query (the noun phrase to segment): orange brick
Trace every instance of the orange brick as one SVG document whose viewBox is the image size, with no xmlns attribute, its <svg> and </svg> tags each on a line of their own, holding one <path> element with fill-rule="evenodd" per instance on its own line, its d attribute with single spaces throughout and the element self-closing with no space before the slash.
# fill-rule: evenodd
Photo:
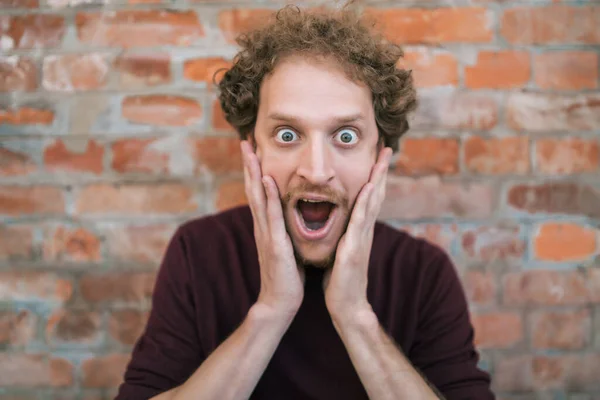
<svg viewBox="0 0 600 400">
<path fill-rule="evenodd" d="M 74 140 L 62 140 L 58 139 L 45 149 L 44 154 L 44 163 L 47 170 L 54 171 L 91 172 L 99 175 L 103 170 L 103 164 L 104 146 L 92 140 L 84 141 L 78 139 Z"/>
<path fill-rule="evenodd" d="M 213 83 L 213 78 L 217 83 L 224 72 L 224 69 L 229 69 L 232 64 L 231 62 L 222 58 L 202 58 L 198 59 L 187 60 L 184 64 L 184 77 L 187 79 L 207 83 L 210 88 Z"/>
<path fill-rule="evenodd" d="M 105 234 L 108 251 L 109 256 L 118 260 L 142 263 L 153 263 L 158 264 L 162 260 L 168 244 L 176 228 L 170 225 L 141 225 L 139 226 L 131 226 L 115 227 L 111 229 Z"/>
<path fill-rule="evenodd" d="M 78 310 L 70 310 L 60 309 L 52 314 L 48 319 L 46 326 L 46 342 L 52 345 L 63 343 L 74 343 L 92 345 L 100 339 L 101 315 L 97 312 Z"/>
<path fill-rule="evenodd" d="M 69 280 L 61 278 L 55 274 L 47 272 L 0 271 L 0 281 L 4 283 L 0 289 L 0 300 L 19 301 L 27 300 L 58 301 L 63 302 L 70 299 L 73 291 L 72 284 Z"/>
<path fill-rule="evenodd" d="M 463 282 L 466 295 L 469 301 L 475 304 L 481 305 L 485 305 L 493 303 L 496 296 L 497 288 L 493 274 L 488 271 L 468 271 L 463 278 Z"/>
<path fill-rule="evenodd" d="M 29 58 L 21 56 L 0 56 L 0 92 L 21 91 L 34 91 L 38 86 L 37 69 L 34 61 Z"/>
<path fill-rule="evenodd" d="M 33 246 L 33 230 L 31 226 L 14 226 L 0 225 L 0 260 L 4 260 L 30 258 L 32 256 Z"/>
<path fill-rule="evenodd" d="M 80 292 L 84 300 L 93 303 L 116 302 L 128 302 L 139 303 L 149 301 L 153 292 L 156 273 L 152 272 L 113 272 L 100 275 L 94 274 L 90 274 L 83 276 L 80 280 L 79 286 Z"/>
<path fill-rule="evenodd" d="M 597 28 L 600 24 L 600 6 L 574 6 L 555 4 L 541 7 L 518 7 L 506 9 L 501 19 L 501 34 L 510 44 L 575 44 L 579 43 L 594 44 L 600 43 L 600 32 Z"/>
<path fill-rule="evenodd" d="M 193 145 L 195 150 L 195 157 L 197 161 L 196 171 L 201 171 L 205 169 L 209 170 L 212 174 L 224 174 L 242 171 L 242 163 L 240 146 L 240 142 L 238 138 L 218 137 L 204 137 L 206 138 L 195 139 L 191 140 L 191 145 Z"/>
<path fill-rule="evenodd" d="M 32 388 L 49 386 L 52 387 L 66 387 L 72 385 L 74 380 L 73 377 L 74 370 L 73 366 L 69 361 L 59 358 L 51 358 L 42 354 L 32 354 L 2 353 L 0 356 L 0 386 L 5 387 L 15 387 Z"/>
<path fill-rule="evenodd" d="M 63 17 L 56 15 L 31 14 L 29 15 L 16 15 L 10 17 L 6 16 L 2 24 L 0 24 L 0 35 L 12 42 L 10 48 L 17 49 L 47 48 L 56 47 L 60 45 L 65 32 L 65 25 Z"/>
<path fill-rule="evenodd" d="M 65 210 L 64 196 L 61 190 L 57 188 L 46 186 L 32 186 L 28 187 L 18 186 L 2 186 L 0 189 L 0 214 L 10 215 L 14 216 L 32 214 L 62 214 Z"/>
<path fill-rule="evenodd" d="M 155 146 L 157 140 L 153 138 L 133 138 L 131 139 L 123 139 L 113 143 L 111 147 L 113 156 L 112 159 L 112 168 L 116 171 L 122 173 L 167 173 L 169 166 L 169 155 Z"/>
<path fill-rule="evenodd" d="M 18 346 L 27 345 L 36 335 L 36 325 L 37 317 L 30 311 L 26 310 L 22 310 L 18 312 L 10 311 L 0 311 L 0 345 L 5 345 Z"/>
<path fill-rule="evenodd" d="M 26 175 L 35 171 L 38 169 L 36 164 L 32 159 L 31 154 L 25 151 L 13 150 L 6 147 L 0 147 L 0 176 L 20 176 Z M 5 145 L 10 145 L 7 141 Z M 14 147 L 18 147 L 18 145 Z"/>
<path fill-rule="evenodd" d="M 546 223 L 539 227 L 539 231 L 535 237 L 534 244 L 534 250 L 536 258 L 549 261 L 568 261 L 585 260 L 594 255 L 597 248 L 597 231 L 574 224 L 566 223 Z"/>
<path fill-rule="evenodd" d="M 588 300 L 589 292 L 586 283 L 586 277 L 577 271 L 567 271 L 533 270 L 531 271 L 510 273 L 505 276 L 503 282 L 503 295 L 504 303 L 510 305 L 570 305 L 585 304 Z"/>
<path fill-rule="evenodd" d="M 220 103 L 218 99 L 213 102 L 212 115 L 212 125 L 214 130 L 221 131 L 230 131 L 235 130 L 227 121 L 220 105 Z"/>
<path fill-rule="evenodd" d="M 386 37 L 394 42 L 411 44 L 418 43 L 424 43 L 433 44 L 453 42 L 482 43 L 490 42 L 493 38 L 493 33 L 491 29 L 491 23 L 492 15 L 488 9 L 477 7 L 446 7 L 434 9 L 402 8 L 388 9 L 377 9 L 371 8 L 367 9 L 366 14 L 378 23 Z"/>
<path fill-rule="evenodd" d="M 492 52 L 490 51 L 481 51 L 478 55 L 476 65 L 465 67 L 465 86 L 472 89 L 489 88 L 501 89 L 504 88 L 518 88 L 523 86 L 529 81 L 531 74 L 530 56 L 527 52 L 511 51 Z"/>
<path fill-rule="evenodd" d="M 0 124 L 4 123 L 14 125 L 31 125 L 35 124 L 44 125 L 51 125 L 54 120 L 54 112 L 50 110 L 28 107 L 21 107 L 21 108 L 9 110 L 0 110 Z"/>
<path fill-rule="evenodd" d="M 415 86 L 423 88 L 428 87 L 443 86 L 447 85 L 455 87 L 458 83 L 458 64 L 456 58 L 451 53 L 436 53 L 422 50 L 420 51 L 407 51 L 402 59 L 399 60 L 398 66 L 401 68 L 412 70 L 415 84 Z"/>
<path fill-rule="evenodd" d="M 230 43 L 235 43 L 235 39 L 238 35 L 247 31 L 258 27 L 265 23 L 271 16 L 274 10 L 260 9 L 237 9 L 224 10 L 219 13 L 218 18 L 218 25 L 225 39 Z"/>
<path fill-rule="evenodd" d="M 483 314 L 473 314 L 472 321 L 475 333 L 475 337 L 474 341 L 476 346 L 480 348 L 506 348 L 511 347 L 519 343 L 524 338 L 524 330 L 522 318 L 520 314 L 512 312 L 495 312 Z"/>
<path fill-rule="evenodd" d="M 111 354 L 106 356 L 86 360 L 82 363 L 83 381 L 83 386 L 91 388 L 100 388 L 115 387 L 119 386 L 122 382 L 125 371 L 130 358 L 130 354 Z"/>
<path fill-rule="evenodd" d="M 585 309 L 581 309 L 576 311 L 538 312 L 533 315 L 531 320 L 532 342 L 533 346 L 538 349 L 563 349 L 568 350 L 581 349 L 589 342 L 591 330 L 591 319 L 589 310 Z"/>
<path fill-rule="evenodd" d="M 231 181 L 220 184 L 217 190 L 216 201 L 216 209 L 220 211 L 247 204 L 247 198 L 245 192 L 245 186 L 243 181 Z"/>
<path fill-rule="evenodd" d="M 585 172 L 593 172 L 597 171 L 600 165 L 600 146 L 597 140 L 589 140 L 576 138 L 560 139 L 549 139 L 539 139 L 536 143 L 536 158 L 537 170 L 543 173 L 557 175 Z"/>
<path fill-rule="evenodd" d="M 45 57 L 43 63 L 43 73 L 42 86 L 49 91 L 56 91 L 67 92 L 93 90 L 103 88 L 106 84 L 109 71 L 109 67 L 105 56 L 97 53 L 92 54 L 76 55 L 71 54 L 67 55 L 54 55 Z"/>
<path fill-rule="evenodd" d="M 39 7 L 39 1 L 37 0 L 0 0 L 0 9 L 5 8 L 35 8 Z"/>
<path fill-rule="evenodd" d="M 77 14 L 75 19 L 78 37 L 81 42 L 100 46 L 129 47 L 136 47 L 170 45 L 186 46 L 191 44 L 205 35 L 204 30 L 195 11 L 157 10 L 127 10 L 108 13 L 104 12 L 85 13 L 81 12 Z"/>
<path fill-rule="evenodd" d="M 100 238 L 93 233 L 83 228 L 72 228 L 61 226 L 54 229 L 46 229 L 46 237 L 44 241 L 43 253 L 44 259 L 54 261 L 74 261 L 78 262 L 99 261 L 101 257 L 100 254 Z"/>
<path fill-rule="evenodd" d="M 478 136 L 471 136 L 464 142 L 464 155 L 465 165 L 468 171 L 481 174 L 505 174 L 509 173 L 524 174 L 529 171 L 529 146 L 527 137 L 510 137 L 485 139 Z"/>
<path fill-rule="evenodd" d="M 106 184 L 97 184 L 88 186 L 82 189 L 76 199 L 76 214 L 121 214 L 144 215 L 151 213 L 171 214 L 197 211 L 197 206 L 192 188 L 186 185 L 174 183 L 148 184 L 140 184 L 113 186 Z"/>
<path fill-rule="evenodd" d="M 162 126 L 189 126 L 198 122 L 202 116 L 202 109 L 200 104 L 195 100 L 187 97 L 168 95 L 142 95 L 138 96 L 131 96 L 124 99 L 122 103 L 122 113 L 124 118 L 135 123 Z"/>
<path fill-rule="evenodd" d="M 469 260 L 483 261 L 487 263 L 497 261 L 518 260 L 524 256 L 526 244 L 520 236 L 520 228 L 517 226 L 499 226 L 482 226 L 475 228 L 465 230 L 462 236 L 462 251 Z"/>
<path fill-rule="evenodd" d="M 167 84 L 171 82 L 172 78 L 172 74 L 170 62 L 170 58 L 168 53 L 133 53 L 131 54 L 126 54 L 116 59 L 114 64 L 119 73 L 121 87 L 126 88 L 134 88 Z"/>
<path fill-rule="evenodd" d="M 560 52 L 550 52 L 539 54 L 534 57 L 534 61 L 535 81 L 538 87 L 545 89 L 570 90 L 594 89 L 598 87 L 598 56 L 595 52 L 573 51 L 564 51 Z"/>
<path fill-rule="evenodd" d="M 121 344 L 128 345 L 133 345 L 138 339 L 144 331 L 149 316 L 148 312 L 133 310 L 121 310 L 112 312 L 109 324 L 110 335 Z"/>
<path fill-rule="evenodd" d="M 435 138 L 413 139 L 405 138 L 401 143 L 401 151 L 398 159 L 396 163 L 396 173 L 412 175 L 433 174 L 453 174 L 457 173 L 458 169 L 459 145 L 456 139 L 442 138 Z M 433 158 L 431 154 L 435 155 Z"/>
</svg>

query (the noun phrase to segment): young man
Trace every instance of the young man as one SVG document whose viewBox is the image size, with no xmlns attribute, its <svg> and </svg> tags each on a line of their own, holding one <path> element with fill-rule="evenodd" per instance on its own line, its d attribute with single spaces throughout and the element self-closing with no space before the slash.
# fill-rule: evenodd
<svg viewBox="0 0 600 400">
<path fill-rule="evenodd" d="M 408 129 L 407 114 L 415 108 L 415 94 L 410 73 L 395 67 L 402 51 L 374 35 L 349 14 L 308 14 L 286 7 L 271 24 L 240 38 L 241 50 L 232 67 L 220 81 L 221 103 L 227 119 L 240 132 L 248 207 L 241 207 L 183 224 L 172 239 L 158 274 L 148 326 L 136 345 L 117 399 L 437 399 L 492 399 L 489 375 L 479 370 L 466 300 L 452 263 L 440 249 L 376 221 L 385 192 L 386 176 L 392 150 L 397 148 L 398 138 Z"/>
</svg>

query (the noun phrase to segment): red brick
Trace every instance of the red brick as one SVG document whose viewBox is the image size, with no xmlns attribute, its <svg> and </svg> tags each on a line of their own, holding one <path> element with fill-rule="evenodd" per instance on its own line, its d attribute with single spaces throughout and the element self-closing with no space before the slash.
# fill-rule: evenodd
<svg viewBox="0 0 600 400">
<path fill-rule="evenodd" d="M 101 318 L 100 314 L 96 312 L 77 310 L 67 310 L 61 309 L 49 316 L 46 326 L 46 339 L 49 344 L 72 343 L 91 345 L 99 339 L 100 335 Z"/>
<path fill-rule="evenodd" d="M 111 354 L 109 355 L 87 360 L 82 363 L 83 381 L 83 387 L 95 388 L 116 387 L 122 383 L 126 367 L 130 359 L 130 355 L 126 354 Z"/>
<path fill-rule="evenodd" d="M 410 175 L 443 174 L 441 175 L 456 174 L 458 170 L 459 147 L 457 139 L 431 137 L 422 139 L 414 138 L 406 138 L 401 141 L 401 151 L 395 165 L 395 172 L 399 174 Z M 435 154 L 435 157 L 431 157 L 430 154 Z"/>
<path fill-rule="evenodd" d="M 26 175 L 37 170 L 37 167 L 30 154 L 26 152 L 17 150 L 12 150 L 6 147 L 0 147 L 0 176 L 13 176 Z M 8 141 L 5 145 L 9 144 Z"/>
<path fill-rule="evenodd" d="M 440 86 L 457 86 L 458 82 L 458 63 L 454 55 L 447 53 L 433 52 L 430 50 L 425 50 L 421 49 L 416 51 L 406 51 L 404 57 L 399 60 L 398 66 L 405 69 L 412 70 L 415 86 L 421 88 Z"/>
<path fill-rule="evenodd" d="M 154 138 L 133 138 L 131 139 L 123 139 L 113 143 L 111 147 L 113 156 L 111 165 L 114 170 L 121 173 L 151 173 L 158 174 L 167 173 L 169 168 L 169 154 L 161 150 L 157 143 L 160 143 Z"/>
<path fill-rule="evenodd" d="M 76 214 L 122 214 L 145 215 L 149 213 L 163 213 L 170 214 L 192 212 L 197 210 L 197 204 L 194 198 L 194 193 L 191 187 L 176 183 L 148 184 L 141 183 L 116 186 L 111 186 L 107 184 L 97 184 L 88 186 L 82 189 L 76 199 Z"/>
<path fill-rule="evenodd" d="M 0 0 L 0 9 L 21 8 L 35 8 L 39 7 L 39 0 Z"/>
<path fill-rule="evenodd" d="M 260 9 L 240 9 L 236 8 L 219 12 L 218 19 L 218 25 L 225 39 L 230 43 L 235 43 L 235 38 L 240 34 L 252 29 L 262 26 L 273 14 L 274 10 Z"/>
<path fill-rule="evenodd" d="M 168 244 L 175 230 L 175 226 L 163 225 L 141 225 L 139 226 L 134 226 L 116 227 L 109 230 L 106 234 L 106 240 L 109 256 L 119 260 L 143 263 L 158 263 L 162 260 Z"/>
<path fill-rule="evenodd" d="M 115 63 L 115 67 L 119 72 L 120 83 L 122 88 L 134 88 L 167 84 L 171 82 L 172 78 L 172 74 L 169 53 L 135 53 L 133 54 L 126 54 L 116 59 Z"/>
<path fill-rule="evenodd" d="M 73 375 L 74 369 L 71 363 L 65 359 L 57 358 L 49 358 L 42 354 L 28 354 L 0 353 L 0 386 L 5 387 L 23 387 L 27 388 L 34 387 L 65 387 L 73 384 Z"/>
<path fill-rule="evenodd" d="M 46 236 L 43 248 L 43 255 L 44 259 L 52 261 L 73 261 L 80 262 L 99 261 L 101 257 L 100 254 L 100 238 L 93 233 L 83 228 L 71 228 L 63 226 L 59 226 L 54 229 L 47 229 Z"/>
<path fill-rule="evenodd" d="M 136 47 L 169 45 L 186 46 L 192 44 L 199 38 L 204 36 L 204 30 L 195 11 L 157 10 L 128 10 L 124 11 L 86 13 L 82 12 L 78 13 L 75 19 L 78 37 L 81 42 L 98 46 L 129 47 Z"/>
<path fill-rule="evenodd" d="M 204 137 L 206 138 L 195 139 L 191 141 L 191 145 L 195 148 L 195 157 L 198 163 L 196 167 L 197 171 L 208 170 L 215 174 L 224 174 L 242 171 L 242 165 L 240 145 L 239 139 L 235 138 L 219 137 Z"/>
<path fill-rule="evenodd" d="M 189 126 L 198 122 L 202 116 L 202 109 L 200 104 L 194 99 L 179 96 L 167 95 L 139 95 L 125 98 L 122 103 L 122 109 L 123 117 L 128 120 L 135 123 L 162 126 Z"/>
<path fill-rule="evenodd" d="M 417 108 L 414 119 L 414 126 L 419 127 L 430 128 L 439 127 L 463 131 L 464 130 L 489 130 L 496 126 L 498 121 L 498 104 L 494 97 L 483 94 L 470 92 L 453 92 L 447 95 L 444 91 L 430 95 L 421 95 L 420 99 L 421 105 Z"/>
<path fill-rule="evenodd" d="M 229 69 L 233 63 L 223 58 L 214 57 L 216 58 L 203 58 L 188 60 L 184 63 L 184 78 L 194 81 L 205 82 L 210 87 L 212 86 L 214 77 L 215 82 L 218 82 L 224 71 L 223 69 Z"/>
<path fill-rule="evenodd" d="M 44 272 L 34 272 L 0 271 L 0 280 L 3 284 L 0 291 L 0 300 L 18 301 L 29 300 L 59 301 L 63 302 L 70 299 L 72 292 L 72 284 L 69 280 L 61 278 L 55 274 Z"/>
<path fill-rule="evenodd" d="M 245 192 L 245 186 L 243 181 L 231 181 L 220 184 L 217 190 L 215 204 L 218 211 L 224 210 L 247 204 L 247 198 Z"/>
<path fill-rule="evenodd" d="M 82 277 L 80 281 L 79 288 L 82 296 L 86 301 L 94 303 L 105 302 L 142 302 L 150 300 L 154 287 L 155 277 L 155 273 L 151 272 L 113 272 L 100 275 L 87 275 Z"/>
<path fill-rule="evenodd" d="M 534 249 L 535 257 L 542 260 L 551 261 L 583 261 L 594 255 L 597 249 L 597 239 L 598 233 L 596 230 L 569 223 L 546 223 L 540 226 L 534 240 Z"/>
<path fill-rule="evenodd" d="M 89 172 L 97 174 L 101 174 L 103 170 L 103 164 L 104 146 L 93 140 L 85 141 L 77 139 L 75 140 L 65 140 L 57 139 L 45 149 L 43 157 L 46 170 L 53 171 Z"/>
<path fill-rule="evenodd" d="M 582 215 L 594 218 L 600 216 L 600 211 L 597 206 L 600 201 L 600 191 L 590 186 L 566 182 L 551 182 L 536 185 L 530 184 L 518 184 L 508 189 L 507 203 L 511 206 L 519 210 L 531 213 L 553 213 L 577 215 Z"/>
<path fill-rule="evenodd" d="M 472 184 L 467 187 L 456 183 L 442 183 L 438 176 L 415 179 L 388 176 L 386 197 L 383 203 L 380 218 L 385 218 L 414 219 L 429 218 L 447 216 L 457 216 L 469 218 L 478 218 L 490 216 L 492 210 L 493 189 L 489 186 L 482 184 Z"/>
<path fill-rule="evenodd" d="M 20 56 L 0 56 L 0 92 L 19 91 L 32 91 L 36 89 L 38 85 L 37 73 L 37 69 L 34 61 L 29 58 Z"/>
<path fill-rule="evenodd" d="M 571 131 L 594 130 L 600 129 L 600 94 L 587 94 L 565 95 L 538 93 L 514 93 L 509 96 L 507 107 L 507 117 L 509 124 L 513 129 L 539 132 L 548 131 Z"/>
<path fill-rule="evenodd" d="M 457 225 L 451 225 L 447 226 L 436 224 L 421 224 L 414 226 L 411 233 L 415 236 L 424 239 L 450 253 L 451 249 L 457 230 Z"/>
<path fill-rule="evenodd" d="M 219 101 L 216 99 L 213 103 L 212 114 L 212 126 L 214 130 L 221 131 L 233 131 L 234 129 L 227 121 L 225 117 Z"/>
<path fill-rule="evenodd" d="M 63 17 L 56 15 L 30 14 L 31 15 L 5 16 L 0 19 L 0 35 L 5 41 L 9 39 L 12 43 L 7 48 L 3 46 L 4 50 L 19 49 L 46 48 L 57 47 L 61 44 L 65 31 L 65 25 Z"/>
<path fill-rule="evenodd" d="M 50 110 L 28 107 L 20 107 L 22 108 L 7 110 L 0 110 L 0 123 L 15 125 L 51 125 L 54 120 L 54 112 Z"/>
<path fill-rule="evenodd" d="M 577 7 L 557 4 L 543 7 L 516 7 L 505 10 L 501 20 L 501 34 L 510 44 L 575 44 L 579 43 L 596 44 L 600 43 L 600 32 L 597 28 L 600 24 L 600 8 L 596 6 L 587 6 Z"/>
<path fill-rule="evenodd" d="M 512 312 L 495 312 L 483 314 L 473 314 L 472 321 L 475 333 L 475 345 L 479 348 L 508 348 L 517 344 L 523 339 L 524 335 L 523 322 L 520 314 Z"/>
<path fill-rule="evenodd" d="M 109 68 L 106 56 L 96 53 L 91 54 L 77 55 L 73 54 L 65 55 L 54 55 L 45 57 L 43 63 L 43 74 L 42 85 L 46 90 L 66 92 L 93 90 L 103 88 L 107 81 Z"/>
<path fill-rule="evenodd" d="M 598 54 L 593 52 L 575 51 L 560 51 L 542 53 L 534 56 L 535 81 L 537 86 L 543 89 L 572 90 L 593 89 L 598 87 Z"/>
<path fill-rule="evenodd" d="M 60 189 L 47 186 L 33 186 L 29 187 L 15 186 L 2 186 L 0 189 L 0 214 L 15 216 L 31 214 L 63 214 L 65 209 L 63 193 Z"/>
<path fill-rule="evenodd" d="M 492 23 L 493 16 L 488 9 L 476 7 L 444 7 L 433 9 L 403 8 L 387 9 L 367 9 L 367 15 L 377 22 L 386 37 L 395 42 L 409 44 L 422 43 L 433 44 L 453 42 L 482 43 L 490 42 L 493 38 Z"/>
<path fill-rule="evenodd" d="M 31 257 L 33 249 L 33 229 L 29 226 L 12 226 L 0 225 L 0 260 L 7 260 L 27 258 Z"/>
<path fill-rule="evenodd" d="M 145 329 L 149 314 L 148 312 L 143 312 L 135 310 L 121 310 L 119 311 L 114 311 L 111 316 L 109 325 L 110 335 L 119 342 L 125 345 L 134 345 Z"/>
<path fill-rule="evenodd" d="M 464 231 L 462 235 L 462 246 L 463 252 L 468 258 L 488 263 L 499 260 L 503 261 L 510 260 L 520 260 L 525 254 L 526 244 L 520 236 L 520 231 L 519 227 L 513 226 L 498 226 L 482 226 Z"/>
<path fill-rule="evenodd" d="M 589 341 L 591 329 L 591 319 L 589 310 L 585 309 L 581 309 L 576 311 L 536 312 L 531 319 L 532 345 L 538 349 L 561 349 L 570 350 L 583 348 Z"/>
<path fill-rule="evenodd" d="M 492 138 L 486 139 L 479 136 L 471 136 L 464 142 L 464 161 L 467 170 L 474 173 L 483 174 L 524 174 L 528 172 L 530 168 L 529 161 L 529 145 L 527 137 L 514 137 Z"/>
<path fill-rule="evenodd" d="M 467 271 L 462 280 L 465 290 L 466 295 L 470 303 L 481 305 L 488 305 L 495 302 L 497 287 L 494 275 L 489 271 Z"/>
<path fill-rule="evenodd" d="M 575 271 L 567 271 L 533 270 L 532 271 L 509 273 L 504 277 L 503 286 L 503 296 L 505 304 L 514 305 L 566 305 L 585 304 L 588 298 L 588 290 L 584 275 Z"/>
<path fill-rule="evenodd" d="M 472 89 L 491 88 L 497 89 L 516 88 L 522 87 L 529 81 L 531 74 L 531 68 L 530 57 L 527 52 L 517 51 L 482 51 L 478 53 L 476 64 L 471 66 L 466 66 L 464 73 L 465 86 Z"/>
<path fill-rule="evenodd" d="M 546 139 L 538 139 L 536 143 L 536 148 L 535 157 L 537 170 L 543 173 L 557 175 L 597 171 L 600 165 L 600 146 L 597 140 L 591 140 L 576 138 L 556 139 L 548 138 Z"/>
<path fill-rule="evenodd" d="M 22 310 L 18 312 L 10 311 L 0 311 L 0 346 L 8 345 L 15 346 L 27 345 L 31 340 L 35 338 L 36 332 L 36 324 L 37 318 L 29 310 Z"/>
</svg>

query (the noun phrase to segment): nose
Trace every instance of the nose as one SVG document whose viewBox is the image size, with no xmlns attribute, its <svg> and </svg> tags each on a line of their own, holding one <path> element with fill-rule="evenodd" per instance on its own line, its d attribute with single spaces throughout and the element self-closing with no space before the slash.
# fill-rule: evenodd
<svg viewBox="0 0 600 400">
<path fill-rule="evenodd" d="M 308 143 L 302 153 L 299 165 L 297 170 L 297 174 L 311 183 L 315 185 L 325 185 L 336 175 L 333 166 L 333 162 L 328 145 L 321 140 L 313 140 Z"/>
</svg>

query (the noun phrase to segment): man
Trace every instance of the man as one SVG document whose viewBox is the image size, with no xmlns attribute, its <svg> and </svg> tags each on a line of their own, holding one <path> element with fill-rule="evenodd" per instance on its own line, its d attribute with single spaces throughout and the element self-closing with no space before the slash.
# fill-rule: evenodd
<svg viewBox="0 0 600 400">
<path fill-rule="evenodd" d="M 222 108 L 229 122 L 239 131 L 244 162 L 244 178 L 249 207 L 240 207 L 183 224 L 172 239 L 158 274 L 151 313 L 146 330 L 136 345 L 117 399 L 437 399 L 492 399 L 489 375 L 478 369 L 466 300 L 452 264 L 441 249 L 376 221 L 384 197 L 388 166 L 399 137 L 408 129 L 407 114 L 415 108 L 415 94 L 410 73 L 395 67 L 402 51 L 371 33 L 347 12 L 312 14 L 285 7 L 269 25 L 239 38 L 240 52 L 219 84 Z"/>
</svg>

